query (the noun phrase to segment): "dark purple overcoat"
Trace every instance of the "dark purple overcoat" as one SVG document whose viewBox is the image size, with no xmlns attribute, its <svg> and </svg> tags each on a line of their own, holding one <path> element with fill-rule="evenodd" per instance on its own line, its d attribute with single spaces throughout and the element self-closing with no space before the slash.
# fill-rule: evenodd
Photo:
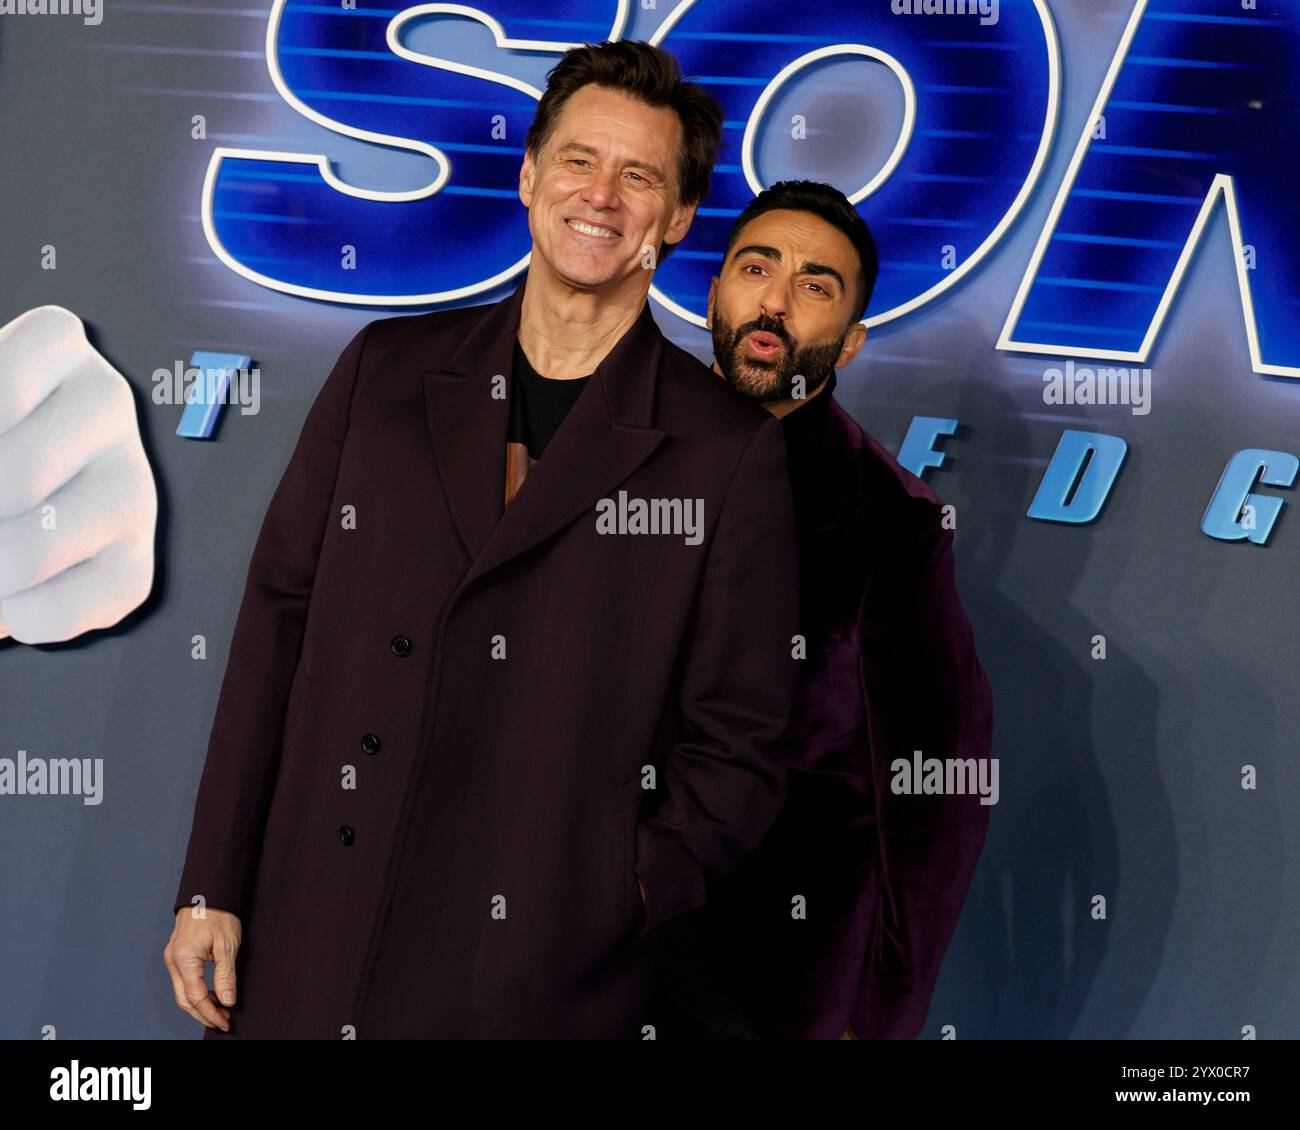
<svg viewBox="0 0 1300 1130">
<path fill-rule="evenodd" d="M 783 419 L 799 529 L 803 629 L 808 645 L 789 733 L 791 752 L 786 806 L 758 850 L 719 885 L 708 905 L 681 920 L 685 941 L 666 949 L 657 995 L 674 996 L 698 1036 L 747 1035 L 771 1039 L 839 1039 L 850 1026 L 859 1038 L 913 1038 L 922 1032 L 933 991 L 984 844 L 991 808 L 976 793 L 915 795 L 894 791 L 894 762 L 914 757 L 959 760 L 989 776 L 994 701 L 956 585 L 953 531 L 938 496 L 856 423 L 834 398 L 834 375 L 827 388 Z"/>
<path fill-rule="evenodd" d="M 200 896 L 244 923 L 231 1037 L 636 1038 L 653 1019 L 647 1001 L 660 925 L 704 903 L 710 886 L 752 853 L 780 811 L 786 779 L 784 732 L 795 684 L 798 589 L 793 509 L 781 425 L 660 334 L 648 307 L 600 365 L 510 507 L 503 513 L 506 402 L 524 282 L 499 304 L 371 322 L 348 345 L 315 400 L 256 540 L 207 751 L 176 908 Z M 643 499 L 701 500 L 700 534 L 600 532 L 598 502 Z M 636 878 L 649 892 L 644 923 Z"/>
</svg>

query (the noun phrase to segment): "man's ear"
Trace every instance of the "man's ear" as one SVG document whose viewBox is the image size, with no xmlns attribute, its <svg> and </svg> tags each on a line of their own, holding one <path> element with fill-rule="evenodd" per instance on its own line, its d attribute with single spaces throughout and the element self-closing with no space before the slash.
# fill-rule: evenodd
<svg viewBox="0 0 1300 1130">
<path fill-rule="evenodd" d="M 519 196 L 521 201 L 526 208 L 531 207 L 531 201 L 534 190 L 534 183 L 536 172 L 536 165 L 531 150 L 527 150 L 521 167 L 519 179 Z"/>
<path fill-rule="evenodd" d="M 683 205 L 679 204 L 675 206 L 669 225 L 663 237 L 663 242 L 671 244 L 680 243 L 686 236 L 694 220 L 698 204 Z"/>
<path fill-rule="evenodd" d="M 712 316 L 716 295 L 718 276 L 714 276 L 711 281 L 706 310 L 706 328 L 712 328 L 713 317 Z"/>
<path fill-rule="evenodd" d="M 867 337 L 867 327 L 861 322 L 855 322 L 847 335 L 841 352 L 835 364 L 837 368 L 842 368 L 849 364 L 856 357 Z"/>
</svg>

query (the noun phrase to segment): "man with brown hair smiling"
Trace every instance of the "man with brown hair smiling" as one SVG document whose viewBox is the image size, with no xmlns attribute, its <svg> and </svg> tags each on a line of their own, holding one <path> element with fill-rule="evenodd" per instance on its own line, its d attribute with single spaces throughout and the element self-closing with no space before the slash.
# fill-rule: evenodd
<svg viewBox="0 0 1300 1130">
<path fill-rule="evenodd" d="M 533 240 L 531 267 L 512 295 L 494 305 L 373 321 L 349 343 L 316 400 L 258 535 L 217 707 L 166 959 L 178 1004 L 218 1038 L 637 1038 L 648 1023 L 649 978 L 663 924 L 704 903 L 709 889 L 754 850 L 781 808 L 785 782 L 783 732 L 794 691 L 798 588 L 793 511 L 780 425 L 659 334 L 646 300 L 657 255 L 684 237 L 709 184 L 722 110 L 657 47 L 623 42 L 573 48 L 552 71 L 529 138 L 518 184 Z M 601 501 L 627 498 L 692 500 L 699 539 L 641 529 L 601 530 Z M 214 996 L 204 987 L 204 963 L 215 961 Z"/>
</svg>

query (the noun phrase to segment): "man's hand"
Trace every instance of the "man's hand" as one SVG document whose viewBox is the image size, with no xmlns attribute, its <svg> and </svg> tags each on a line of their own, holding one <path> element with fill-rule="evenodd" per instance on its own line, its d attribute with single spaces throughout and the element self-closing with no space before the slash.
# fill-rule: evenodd
<svg viewBox="0 0 1300 1130">
<path fill-rule="evenodd" d="M 638 875 L 638 885 L 643 907 L 647 904 L 647 896 L 645 886 L 643 881 Z"/>
<path fill-rule="evenodd" d="M 233 913 L 208 907 L 203 918 L 193 917 L 193 908 L 183 907 L 177 914 L 173 932 L 163 953 L 165 963 L 172 980 L 176 1005 L 207 1027 L 230 1031 L 230 1013 L 220 1005 L 233 1005 L 236 1000 L 235 960 L 241 942 L 242 930 L 240 919 Z M 215 963 L 213 982 L 215 992 L 206 987 L 205 972 L 208 962 Z"/>
<path fill-rule="evenodd" d="M 859 1040 L 860 1038 L 855 1034 L 850 1026 L 840 1038 L 842 1040 Z"/>
</svg>

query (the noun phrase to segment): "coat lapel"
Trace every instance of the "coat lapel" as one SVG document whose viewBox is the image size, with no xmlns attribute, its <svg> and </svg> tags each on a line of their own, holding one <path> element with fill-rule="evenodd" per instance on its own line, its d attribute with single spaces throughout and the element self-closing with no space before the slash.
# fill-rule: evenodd
<svg viewBox="0 0 1300 1130">
<path fill-rule="evenodd" d="M 470 559 L 476 558 L 503 511 L 505 440 L 508 417 L 508 399 L 493 397 L 494 376 L 503 376 L 508 397 L 515 337 L 524 288 L 522 280 L 512 295 L 486 308 L 439 371 L 423 373 L 427 421 L 434 458 L 456 527 Z"/>
<path fill-rule="evenodd" d="M 587 511 L 644 463 L 662 440 L 665 433 L 651 426 L 656 378 L 664 342 L 647 302 L 636 320 L 601 363 L 507 509 L 503 507 L 508 399 L 491 398 L 492 378 L 499 373 L 511 389 L 513 352 L 527 276 L 512 294 L 488 310 L 449 359 L 443 371 L 425 373 L 427 415 L 435 458 L 458 530 L 473 561 L 464 585 L 532 548 Z"/>
</svg>

